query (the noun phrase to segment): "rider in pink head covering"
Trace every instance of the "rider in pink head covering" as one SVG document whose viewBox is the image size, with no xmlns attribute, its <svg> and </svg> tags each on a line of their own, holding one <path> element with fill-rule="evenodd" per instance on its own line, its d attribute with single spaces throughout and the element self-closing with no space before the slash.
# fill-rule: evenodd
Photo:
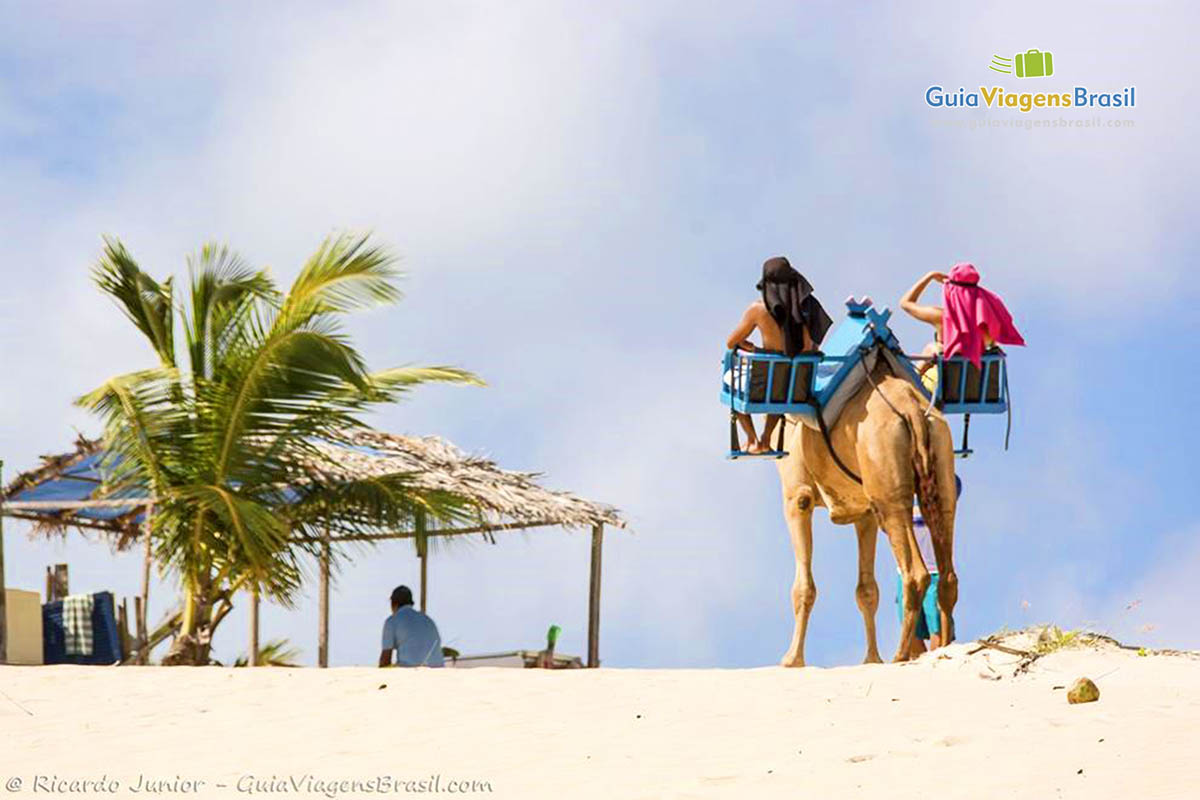
<svg viewBox="0 0 1200 800">
<path fill-rule="evenodd" d="M 945 356 L 950 357 L 961 354 L 978 367 L 985 345 L 996 344 L 1025 345 L 1024 339 L 1013 324 L 1012 318 L 999 296 L 979 286 L 979 273 L 972 264 L 963 262 L 955 265 L 944 282 L 944 307 L 942 317 L 942 338 Z"/>
</svg>

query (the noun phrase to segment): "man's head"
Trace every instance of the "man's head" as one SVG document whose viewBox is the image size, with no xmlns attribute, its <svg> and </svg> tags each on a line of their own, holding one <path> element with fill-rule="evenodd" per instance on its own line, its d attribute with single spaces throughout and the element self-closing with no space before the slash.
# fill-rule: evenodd
<svg viewBox="0 0 1200 800">
<path fill-rule="evenodd" d="M 401 585 L 395 588 L 391 594 L 391 603 L 392 611 L 394 612 L 405 606 L 409 606 L 413 605 L 413 596 L 411 591 L 407 586 Z"/>
<path fill-rule="evenodd" d="M 769 259 L 763 263 L 762 278 L 756 287 L 762 292 L 764 306 L 785 334 L 785 350 L 788 355 L 795 355 L 805 349 L 804 334 L 806 329 L 814 349 L 821 343 L 832 322 L 813 294 L 813 288 L 806 278 L 792 267 L 786 257 L 778 256 Z"/>
<path fill-rule="evenodd" d="M 757 285 L 758 291 L 764 291 L 767 284 L 792 285 L 800 284 L 804 293 L 811 293 L 811 287 L 801 274 L 794 269 L 787 258 L 783 256 L 777 256 L 764 261 L 762 269 L 762 278 Z"/>
</svg>

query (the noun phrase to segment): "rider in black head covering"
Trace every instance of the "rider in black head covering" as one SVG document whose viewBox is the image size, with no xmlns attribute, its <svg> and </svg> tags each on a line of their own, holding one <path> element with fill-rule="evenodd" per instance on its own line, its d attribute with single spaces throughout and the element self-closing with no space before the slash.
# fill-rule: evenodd
<svg viewBox="0 0 1200 800">
<path fill-rule="evenodd" d="M 772 317 L 784 332 L 787 355 L 793 356 L 805 350 L 803 330 L 807 329 L 813 348 L 818 347 L 831 326 L 832 321 L 812 292 L 813 288 L 805 278 L 791 266 L 786 257 L 779 256 L 764 261 L 762 279 L 756 287 L 762 292 L 764 304 Z"/>
</svg>

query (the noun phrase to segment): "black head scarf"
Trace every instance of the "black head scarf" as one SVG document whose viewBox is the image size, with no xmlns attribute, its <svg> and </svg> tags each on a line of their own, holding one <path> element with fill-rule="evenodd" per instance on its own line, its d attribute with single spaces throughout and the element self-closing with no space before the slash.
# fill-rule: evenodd
<svg viewBox="0 0 1200 800">
<path fill-rule="evenodd" d="M 779 324 L 784 333 L 787 355 L 792 356 L 802 351 L 804 342 L 803 329 L 807 329 L 814 347 L 820 344 L 831 326 L 832 321 L 812 292 L 812 286 L 802 275 L 791 266 L 786 257 L 774 257 L 763 263 L 763 277 L 756 287 L 762 292 L 764 304 L 774 320 Z"/>
</svg>

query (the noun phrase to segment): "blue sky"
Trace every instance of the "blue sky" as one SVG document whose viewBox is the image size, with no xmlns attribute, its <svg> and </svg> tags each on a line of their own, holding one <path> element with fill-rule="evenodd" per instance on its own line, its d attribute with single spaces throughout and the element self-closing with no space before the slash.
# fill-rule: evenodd
<svg viewBox="0 0 1200 800">
<path fill-rule="evenodd" d="M 1014 439 L 1005 453 L 1001 420 L 977 420 L 958 524 L 961 635 L 1041 621 L 1087 624 L 1151 645 L 1199 646 L 1200 526 L 1194 508 L 1195 283 L 1197 177 L 1191 85 L 1197 12 L 1185 3 L 977 6 L 753 3 L 700 9 L 684 2 L 589 4 L 366 3 L 180 11 L 140 2 L 105 10 L 0 3 L 0 233 L 7 245 L 0 310 L 0 449 L 9 476 L 95 427 L 70 401 L 108 376 L 150 363 L 146 346 L 87 280 L 103 233 L 118 234 L 153 273 L 182 272 L 184 255 L 217 238 L 286 281 L 322 237 L 336 229 L 369 229 L 403 256 L 407 297 L 402 306 L 362 317 L 353 329 L 373 365 L 456 363 L 488 379 L 487 389 L 433 387 L 373 420 L 388 431 L 441 434 L 508 467 L 546 472 L 546 483 L 621 506 L 634 531 L 611 533 L 606 544 L 602 655 L 613 666 L 748 666 L 775 663 L 789 641 L 792 559 L 772 465 L 723 461 L 727 420 L 716 400 L 720 346 L 753 292 L 761 260 L 782 252 L 807 274 L 832 312 L 850 292 L 890 305 L 923 271 L 970 259 L 1009 303 L 1030 346 L 1011 355 Z M 583 651 L 588 537 L 550 530 L 446 549 L 432 559 L 430 605 L 447 641 L 467 653 L 534 646 L 552 621 L 564 627 L 563 650 Z M 944 112 L 924 105 L 927 86 L 1024 85 L 986 70 L 991 54 L 1053 50 L 1056 74 L 1045 87 L 1138 88 L 1138 107 L 1101 116 L 1134 121 L 1132 128 L 1080 130 L 946 127 L 942 120 L 1014 120 L 1014 111 Z M 333 610 L 333 663 L 370 663 L 392 585 L 417 579 L 412 547 L 397 543 L 362 552 L 339 576 Z M 862 657 L 862 627 L 854 601 L 854 537 L 818 513 L 815 565 L 819 596 L 809 634 L 809 660 L 826 666 Z M 29 542 L 20 523 L 6 522 L 8 584 L 40 589 L 45 564 L 69 561 L 74 589 L 137 593 L 138 563 L 98 544 Z M 307 597 L 296 610 L 266 609 L 263 635 L 286 637 L 315 659 L 315 606 Z M 879 548 L 881 646 L 895 645 L 891 555 Z M 241 609 L 220 631 L 217 655 L 229 659 L 246 649 Z M 926 332 L 903 320 L 896 331 L 914 351 Z M 156 588 L 152 614 L 164 611 L 171 588 Z"/>
</svg>

